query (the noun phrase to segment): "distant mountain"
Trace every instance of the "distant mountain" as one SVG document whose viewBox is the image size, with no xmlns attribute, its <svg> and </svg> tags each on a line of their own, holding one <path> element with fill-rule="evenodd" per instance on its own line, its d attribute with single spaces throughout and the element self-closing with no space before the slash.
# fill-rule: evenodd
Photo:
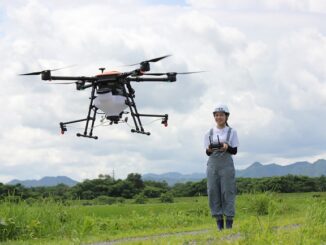
<svg viewBox="0 0 326 245">
<path fill-rule="evenodd" d="M 69 186 L 73 186 L 77 184 L 78 182 L 68 177 L 64 176 L 58 176 L 56 177 L 44 177 L 39 180 L 19 180 L 15 179 L 7 183 L 7 184 L 11 185 L 20 184 L 26 187 L 30 187 L 49 186 L 55 186 L 59 184 L 64 184 Z"/>
<path fill-rule="evenodd" d="M 301 162 L 298 162 L 284 166 L 279 165 L 274 163 L 270 164 L 264 165 L 258 162 L 254 163 L 247 168 L 242 170 L 236 170 L 236 177 L 245 177 L 258 178 L 263 177 L 282 176 L 290 174 L 295 175 L 301 175 L 313 177 L 318 177 L 322 175 L 326 175 L 326 160 L 321 159 L 313 163 L 310 163 L 305 161 Z M 190 181 L 192 182 L 201 180 L 207 177 L 205 173 L 182 174 L 177 172 L 167 172 L 169 173 L 157 174 L 150 173 L 142 175 L 142 180 L 165 181 L 171 186 L 177 183 L 184 183 Z M 19 183 L 26 187 L 47 186 L 53 186 L 57 185 L 61 183 L 70 186 L 76 185 L 78 182 L 68 177 L 64 176 L 59 176 L 55 177 L 44 177 L 39 180 L 12 180 L 6 184 L 14 185 Z"/>
<path fill-rule="evenodd" d="M 207 177 L 206 176 L 204 173 L 196 173 L 184 175 L 180 173 L 176 172 L 167 172 L 169 173 L 159 174 L 155 174 L 151 173 L 142 175 L 142 179 L 144 180 L 161 181 L 159 182 L 165 181 L 169 184 L 168 185 L 172 186 L 177 183 L 184 183 L 190 181 L 198 181 L 203 179 Z"/>
<path fill-rule="evenodd" d="M 318 177 L 322 175 L 326 175 L 326 160 L 321 159 L 313 163 L 305 162 L 297 162 L 289 165 L 283 166 L 275 164 L 275 163 L 264 165 L 258 162 L 254 163 L 247 168 L 242 170 L 236 170 L 236 177 L 245 177 L 258 178 L 263 177 L 282 176 L 290 174 L 293 175 L 301 175 L 313 177 Z M 169 172 L 171 173 L 157 174 L 149 173 L 142 176 L 142 180 L 165 181 L 171 186 L 177 183 L 184 183 L 190 181 L 199 181 L 207 177 L 205 173 L 182 174 L 177 172 Z"/>
<path fill-rule="evenodd" d="M 326 160 L 321 159 L 311 164 L 311 163 L 305 161 L 303 162 L 297 162 L 289 165 L 283 166 L 275 164 L 275 163 L 264 165 L 260 163 L 256 162 L 247 168 L 243 170 L 236 170 L 236 177 L 247 177 L 258 178 L 263 177 L 282 176 L 290 174 L 293 175 L 301 175 L 313 177 L 317 177 L 322 175 L 326 175 Z"/>
</svg>

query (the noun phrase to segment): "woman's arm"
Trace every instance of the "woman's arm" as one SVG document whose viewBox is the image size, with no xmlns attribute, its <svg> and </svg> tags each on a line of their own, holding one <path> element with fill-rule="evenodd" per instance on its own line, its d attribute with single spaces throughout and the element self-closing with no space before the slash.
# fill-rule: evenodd
<svg viewBox="0 0 326 245">
<path fill-rule="evenodd" d="M 213 150 L 209 148 L 207 149 L 206 150 L 206 155 L 209 156 L 211 155 L 213 151 L 211 151 Z"/>
<path fill-rule="evenodd" d="M 231 147 L 229 145 L 226 151 L 231 154 L 234 155 L 238 154 L 237 153 L 237 147 Z"/>
</svg>

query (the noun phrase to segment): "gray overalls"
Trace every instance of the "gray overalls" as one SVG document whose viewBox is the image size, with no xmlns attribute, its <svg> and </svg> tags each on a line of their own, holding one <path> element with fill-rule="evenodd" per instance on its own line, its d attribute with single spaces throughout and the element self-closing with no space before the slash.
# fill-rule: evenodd
<svg viewBox="0 0 326 245">
<path fill-rule="evenodd" d="M 235 213 L 235 198 L 236 194 L 235 175 L 235 170 L 233 160 L 230 153 L 224 152 L 214 151 L 209 157 L 207 164 L 207 185 L 209 204 L 211 211 L 211 215 L 215 217 L 219 216 L 224 215 L 228 217 L 234 217 Z M 230 127 L 227 134 L 227 138 L 225 143 L 229 143 L 231 131 Z M 213 137 L 213 129 L 210 129 L 210 136 Z"/>
</svg>

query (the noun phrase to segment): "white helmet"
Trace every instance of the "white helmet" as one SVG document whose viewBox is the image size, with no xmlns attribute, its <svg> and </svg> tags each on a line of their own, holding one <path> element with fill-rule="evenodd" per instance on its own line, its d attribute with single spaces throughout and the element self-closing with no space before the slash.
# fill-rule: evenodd
<svg viewBox="0 0 326 245">
<path fill-rule="evenodd" d="M 219 105 L 214 109 L 213 114 L 215 114 L 217 112 L 224 112 L 226 114 L 230 114 L 228 107 L 225 105 L 221 105 L 223 104 Z"/>
</svg>

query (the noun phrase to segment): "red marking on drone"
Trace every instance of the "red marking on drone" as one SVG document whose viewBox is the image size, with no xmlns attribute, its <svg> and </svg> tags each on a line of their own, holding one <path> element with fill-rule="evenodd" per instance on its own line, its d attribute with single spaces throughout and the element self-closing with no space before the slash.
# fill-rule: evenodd
<svg viewBox="0 0 326 245">
<path fill-rule="evenodd" d="M 122 73 L 118 71 L 107 71 L 96 75 L 97 76 L 114 75 L 119 75 Z"/>
</svg>

